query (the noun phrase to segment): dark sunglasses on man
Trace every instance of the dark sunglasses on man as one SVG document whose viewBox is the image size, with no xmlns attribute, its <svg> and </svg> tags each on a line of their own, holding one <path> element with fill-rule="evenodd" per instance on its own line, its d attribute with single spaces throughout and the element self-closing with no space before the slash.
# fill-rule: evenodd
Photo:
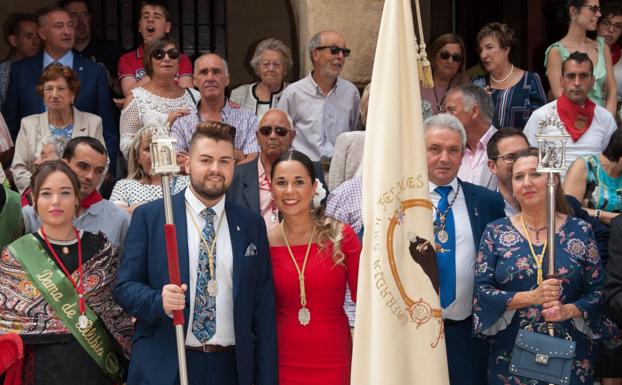
<svg viewBox="0 0 622 385">
<path fill-rule="evenodd" d="M 450 58 L 455 62 L 460 62 L 462 61 L 462 57 L 461 55 L 456 53 L 454 54 L 450 54 L 449 52 L 445 51 L 440 51 L 439 54 L 440 58 L 444 60 L 448 60 Z"/>
<path fill-rule="evenodd" d="M 284 137 L 288 134 L 290 130 L 287 128 L 279 126 L 274 127 L 270 126 L 263 126 L 258 128 L 259 133 L 264 136 L 270 136 L 272 132 L 275 132 L 278 136 L 283 137 Z"/>
<path fill-rule="evenodd" d="M 338 55 L 340 51 L 342 53 L 344 57 L 348 57 L 352 51 L 348 48 L 343 48 L 333 45 L 330 46 L 320 46 L 315 49 L 320 50 L 328 48 L 329 48 L 332 55 Z"/>
<path fill-rule="evenodd" d="M 180 52 L 176 48 L 172 48 L 166 51 L 162 49 L 158 49 L 153 51 L 151 55 L 151 57 L 157 60 L 161 60 L 164 59 L 165 55 L 168 55 L 169 59 L 174 60 L 179 58 L 180 56 Z"/>
</svg>

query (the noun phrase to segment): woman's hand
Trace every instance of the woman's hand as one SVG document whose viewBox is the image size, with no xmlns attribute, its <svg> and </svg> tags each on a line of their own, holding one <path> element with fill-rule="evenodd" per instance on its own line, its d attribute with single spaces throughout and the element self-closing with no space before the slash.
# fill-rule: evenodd
<svg viewBox="0 0 622 385">
<path fill-rule="evenodd" d="M 188 108 L 183 108 L 169 113 L 167 120 L 167 123 L 170 128 L 176 120 L 177 118 L 188 115 L 190 113 L 190 109 Z"/>
<path fill-rule="evenodd" d="M 553 278 L 544 280 L 536 289 L 531 291 L 532 305 L 543 305 L 543 304 L 559 300 L 561 293 L 561 280 Z"/>
<path fill-rule="evenodd" d="M 187 290 L 187 285 L 183 284 L 180 286 L 172 284 L 168 284 L 162 287 L 162 292 L 163 308 L 166 314 L 171 315 L 173 311 L 178 310 L 183 310 L 185 306 L 185 293 Z"/>
<path fill-rule="evenodd" d="M 567 320 L 572 318 L 581 316 L 581 313 L 577 307 L 573 304 L 563 304 L 559 300 L 548 302 L 543 304 L 543 309 L 542 314 L 546 322 L 559 322 Z"/>
</svg>

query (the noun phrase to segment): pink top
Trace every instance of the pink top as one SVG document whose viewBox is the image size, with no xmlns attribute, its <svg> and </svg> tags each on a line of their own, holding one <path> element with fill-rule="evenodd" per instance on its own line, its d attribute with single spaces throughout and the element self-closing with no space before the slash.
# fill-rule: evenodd
<svg viewBox="0 0 622 385">
<path fill-rule="evenodd" d="M 480 138 L 474 151 L 467 146 L 465 149 L 464 156 L 457 176 L 463 181 L 479 185 L 484 168 L 488 168 L 487 161 L 488 159 L 486 149 L 488 142 L 492 136 L 497 130 L 494 126 L 491 125 L 487 132 Z"/>
</svg>

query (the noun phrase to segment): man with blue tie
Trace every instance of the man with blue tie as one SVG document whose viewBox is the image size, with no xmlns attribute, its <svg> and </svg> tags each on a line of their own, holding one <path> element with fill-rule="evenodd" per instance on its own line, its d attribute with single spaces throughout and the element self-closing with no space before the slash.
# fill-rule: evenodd
<svg viewBox="0 0 622 385">
<path fill-rule="evenodd" d="M 480 385 L 486 383 L 486 367 L 488 352 L 486 341 L 472 337 L 472 312 L 474 277 L 474 262 L 480 247 L 481 236 L 488 223 L 505 216 L 503 199 L 501 195 L 486 188 L 462 181 L 457 176 L 461 164 L 466 142 L 466 134 L 464 128 L 458 119 L 449 113 L 433 115 L 424 122 L 430 196 L 435 207 L 434 224 L 441 303 L 443 313 L 450 380 L 451 385 Z"/>
<path fill-rule="evenodd" d="M 118 130 L 113 115 L 113 104 L 107 81 L 107 71 L 103 66 L 72 51 L 75 38 L 73 22 L 68 12 L 62 8 L 50 8 L 41 12 L 38 19 L 38 32 L 44 47 L 43 51 L 38 54 L 13 63 L 11 69 L 4 114 L 8 126 L 13 139 L 16 139 L 20 126 L 20 122 L 23 117 L 44 112 L 44 106 L 42 98 L 37 91 L 37 86 L 41 75 L 46 67 L 53 63 L 59 63 L 73 69 L 80 81 L 80 90 L 73 103 L 78 110 L 95 114 L 101 117 L 103 126 L 103 134 L 110 161 L 110 170 L 114 173 L 119 142 Z"/>
<path fill-rule="evenodd" d="M 114 296 L 115 300 L 137 320 L 127 384 L 173 385 L 179 382 L 174 328 L 170 317 L 173 310 L 183 310 L 186 322 L 184 328 L 189 383 L 213 385 L 276 385 L 278 380 L 275 309 L 274 291 L 265 224 L 260 216 L 228 202 L 224 195 L 232 181 L 234 166 L 234 144 L 235 128 L 225 123 L 211 121 L 200 123 L 191 138 L 186 168 L 190 175 L 190 187 L 171 198 L 177 235 L 182 286 L 169 284 L 165 242 L 162 232 L 165 219 L 163 200 L 158 200 L 138 207 L 132 217 Z"/>
</svg>

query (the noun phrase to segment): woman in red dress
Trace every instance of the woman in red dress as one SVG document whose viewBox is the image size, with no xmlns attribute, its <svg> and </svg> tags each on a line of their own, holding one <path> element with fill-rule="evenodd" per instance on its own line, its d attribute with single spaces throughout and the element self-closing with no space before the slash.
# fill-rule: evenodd
<svg viewBox="0 0 622 385">
<path fill-rule="evenodd" d="M 272 166 L 272 196 L 283 218 L 282 222 L 269 233 L 270 249 L 276 295 L 277 329 L 279 358 L 279 384 L 284 385 L 345 385 L 350 383 L 350 372 L 352 343 L 348 320 L 343 308 L 346 284 L 351 288 L 352 300 L 356 299 L 359 257 L 361 245 L 354 231 L 347 225 L 324 217 L 320 208 L 314 209 L 312 203 L 317 184 L 314 173 L 313 164 L 307 156 L 296 150 L 281 155 Z"/>
</svg>

